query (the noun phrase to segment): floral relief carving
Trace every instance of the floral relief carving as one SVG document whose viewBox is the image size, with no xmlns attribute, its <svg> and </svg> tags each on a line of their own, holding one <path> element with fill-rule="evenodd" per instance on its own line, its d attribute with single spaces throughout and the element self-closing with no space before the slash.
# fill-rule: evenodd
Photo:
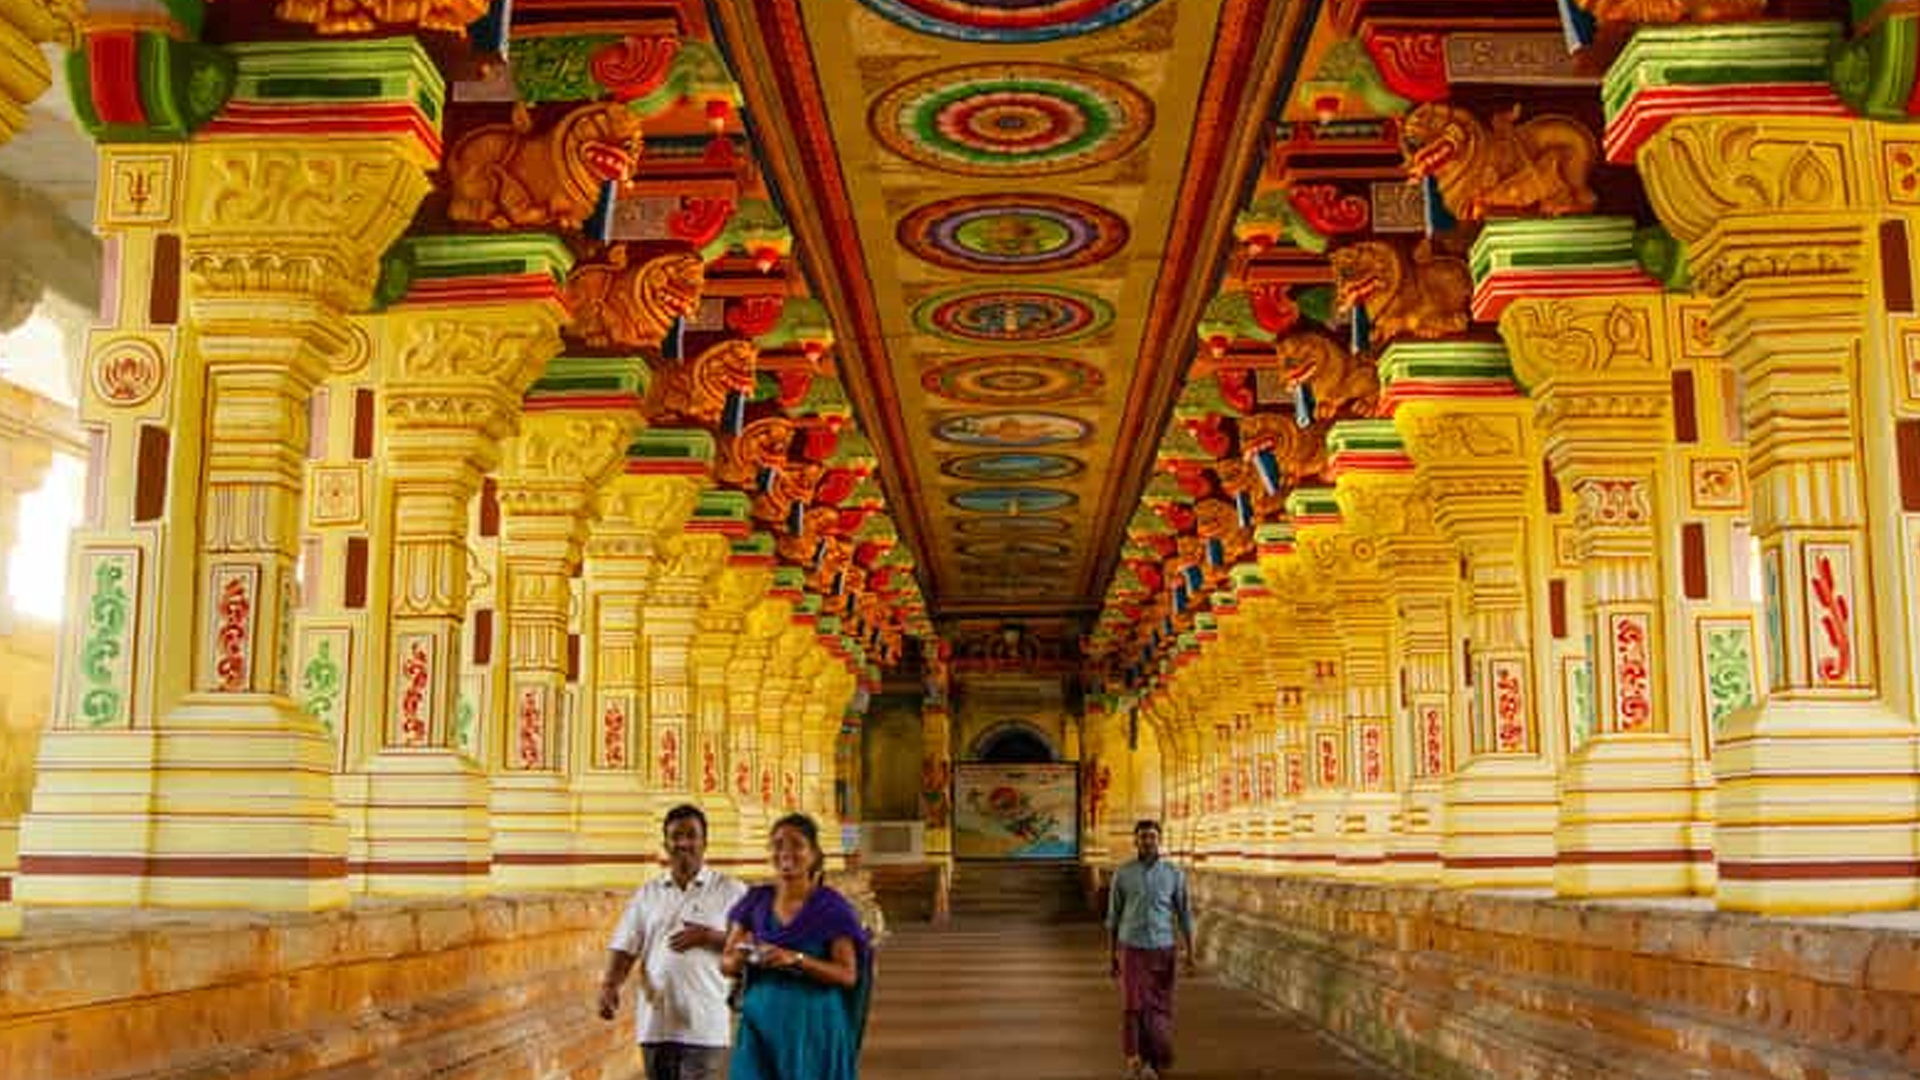
<svg viewBox="0 0 1920 1080">
<path fill-rule="evenodd" d="M 1683 242 L 1697 241 L 1730 216 L 1847 210 L 1862 194 L 1852 165 L 1851 127 L 1843 120 L 1787 117 L 1685 116 L 1669 123 L 1640 150 L 1640 170 L 1652 203 L 1664 223 Z"/>
<path fill-rule="evenodd" d="M 1648 485 L 1644 480 L 1632 478 L 1586 478 L 1575 484 L 1578 500 L 1575 523 L 1577 528 L 1595 527 L 1614 528 L 1643 527 L 1651 523 L 1652 511 Z"/>
<path fill-rule="evenodd" d="M 1601 307 L 1593 302 L 1522 298 L 1511 303 L 1501 321 L 1501 331 L 1511 345 L 1510 356 L 1518 375 L 1529 384 L 1542 383 L 1557 375 L 1609 371 L 1627 368 L 1655 369 L 1661 362 L 1654 349 L 1649 308 L 1613 301 Z"/>
<path fill-rule="evenodd" d="M 1442 414 L 1435 416 L 1421 416 L 1414 422 L 1410 448 L 1417 460 L 1442 460 L 1508 458 L 1519 455 L 1520 439 L 1517 423 L 1509 418 L 1496 419 L 1460 414 Z"/>
</svg>

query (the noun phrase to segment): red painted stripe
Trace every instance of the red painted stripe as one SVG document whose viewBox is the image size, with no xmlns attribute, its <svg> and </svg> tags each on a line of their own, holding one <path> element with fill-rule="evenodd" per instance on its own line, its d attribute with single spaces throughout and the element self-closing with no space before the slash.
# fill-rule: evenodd
<svg viewBox="0 0 1920 1080">
<path fill-rule="evenodd" d="M 528 299 L 550 299 L 563 304 L 560 287 L 550 275 L 538 273 L 531 274 L 419 279 L 411 283 L 402 304 L 463 302 L 473 303 Z"/>
<path fill-rule="evenodd" d="M 265 104 L 250 102 L 231 102 L 201 130 L 206 133 L 297 134 L 334 135 L 365 134 L 408 134 L 414 136 L 438 158 L 443 148 L 440 133 L 415 106 L 405 103 L 383 103 Z"/>
<path fill-rule="evenodd" d="M 4 875 L 0 875 L 0 903 L 6 903 L 11 901 L 12 887 L 12 880 L 10 876 Z"/>
<path fill-rule="evenodd" d="M 734 538 L 742 538 L 751 534 L 752 528 L 749 523 L 728 521 L 689 521 L 684 527 L 684 532 L 696 534 L 716 534 Z"/>
<path fill-rule="evenodd" d="M 291 878 L 314 880 L 344 876 L 347 865 L 345 858 L 257 856 L 103 856 L 81 855 L 27 855 L 20 858 L 22 876 L 109 876 L 118 877 L 238 879 Z"/>
<path fill-rule="evenodd" d="M 1820 880 L 1904 879 L 1920 877 L 1920 860 L 1768 862 L 1723 860 L 1718 863 L 1718 876 L 1724 880 Z"/>
<path fill-rule="evenodd" d="M 1449 869 L 1497 869 L 1520 868 L 1549 868 L 1555 865 L 1557 859 L 1553 856 L 1523 857 L 1489 856 L 1471 857 L 1448 857 L 1442 856 L 1442 865 Z"/>
<path fill-rule="evenodd" d="M 1563 850 L 1558 853 L 1559 862 L 1579 865 L 1608 864 L 1642 864 L 1711 863 L 1715 855 L 1710 849 L 1654 849 L 1650 850 L 1599 850 L 1593 851 Z"/>
<path fill-rule="evenodd" d="M 111 31 L 88 35 L 86 44 L 90 95 L 95 113 L 103 123 L 143 126 L 148 122 L 139 87 L 138 37 L 133 31 Z"/>
<path fill-rule="evenodd" d="M 490 863 L 485 861 L 435 860 L 370 860 L 349 863 L 349 872 L 356 875 L 381 874 L 424 876 L 487 876 L 490 872 Z"/>
<path fill-rule="evenodd" d="M 1686 115 L 1728 115 L 1852 116 L 1851 112 L 1828 84 L 1756 84 L 1741 86 L 1684 87 L 1653 88 L 1641 91 L 1608 123 L 1603 142 L 1607 161 L 1618 164 L 1632 164 L 1638 148 L 1675 117 Z"/>
</svg>

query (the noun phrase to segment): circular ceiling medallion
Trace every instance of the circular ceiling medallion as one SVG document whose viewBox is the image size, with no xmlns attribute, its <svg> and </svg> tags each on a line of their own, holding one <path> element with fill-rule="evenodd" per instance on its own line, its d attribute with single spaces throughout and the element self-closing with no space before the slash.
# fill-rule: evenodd
<svg viewBox="0 0 1920 1080">
<path fill-rule="evenodd" d="M 950 502 L 960 509 L 974 512 L 1000 515 L 1015 514 L 1027 511 L 1040 512 L 1064 509 L 1077 503 L 1077 496 L 1070 492 L 1036 487 L 989 487 L 963 491 L 950 497 Z"/>
<path fill-rule="evenodd" d="M 1001 483 L 1059 479 L 1074 476 L 1082 471 L 1084 464 L 1073 458 L 1055 454 L 1018 452 L 967 455 L 946 461 L 941 467 L 944 474 L 961 479 Z"/>
<path fill-rule="evenodd" d="M 919 32 L 957 40 L 990 43 L 1028 43 L 1049 41 L 1086 34 L 1124 21 L 1152 6 L 1158 0 L 862 0 L 866 7 L 899 24 Z"/>
<path fill-rule="evenodd" d="M 964 536 L 1001 536 L 1009 534 L 1065 534 L 1071 531 L 1069 523 L 1062 519 L 1042 516 L 1020 516 L 1016 517 L 976 517 L 959 519 L 955 524 L 955 531 Z"/>
<path fill-rule="evenodd" d="M 1105 300 L 1079 291 L 1049 286 L 1016 288 L 972 288 L 941 293 L 921 302 L 914 311 L 915 323 L 924 331 L 954 340 L 992 344 L 1009 344 L 1077 339 L 1102 330 L 1113 320 L 1113 309 Z"/>
<path fill-rule="evenodd" d="M 1004 541 L 996 540 L 966 542 L 959 545 L 957 549 L 963 556 L 982 559 L 1064 559 L 1070 555 L 1069 545 L 1056 541 L 1025 538 Z"/>
<path fill-rule="evenodd" d="M 920 257 L 941 267 L 972 272 L 1026 273 L 1069 270 L 1102 261 L 1116 253 L 1130 236 L 1123 218 L 1090 202 L 1056 196 L 1025 194 L 958 197 L 929 204 L 904 217 L 896 230 L 900 244 Z"/>
<path fill-rule="evenodd" d="M 1079 442 L 1092 433 L 1092 425 L 1075 417 L 1047 412 L 1008 411 L 953 416 L 939 422 L 934 429 L 935 436 L 946 441 L 975 447 L 1020 449 Z"/>
<path fill-rule="evenodd" d="M 1140 144 L 1152 124 L 1152 104 L 1143 94 L 1123 83 L 1080 69 L 1046 64 L 1018 63 L 972 65 L 943 69 L 903 82 L 884 93 L 873 106 L 870 122 L 876 136 L 885 147 L 915 163 L 966 175 L 1045 175 L 1082 169 L 1113 161 Z"/>
<path fill-rule="evenodd" d="M 926 391 L 949 399 L 972 404 L 997 405 L 1048 404 L 1086 397 L 1104 388 L 1105 374 L 1094 366 L 1074 360 L 1040 356 L 1008 355 L 967 358 L 938 364 L 922 373 L 922 386 Z"/>
</svg>

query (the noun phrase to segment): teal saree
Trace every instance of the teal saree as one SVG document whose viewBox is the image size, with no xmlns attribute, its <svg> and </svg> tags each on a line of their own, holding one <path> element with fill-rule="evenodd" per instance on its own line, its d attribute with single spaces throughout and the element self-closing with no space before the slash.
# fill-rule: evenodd
<svg viewBox="0 0 1920 1080">
<path fill-rule="evenodd" d="M 773 887 L 755 887 L 734 908 L 729 920 L 746 928 L 760 942 L 798 951 L 819 959 L 830 959 L 832 941 L 844 937 L 854 941 L 860 977 L 852 990 L 830 986 L 792 972 L 761 968 L 749 968 L 729 1071 L 729 1080 L 856 1080 L 872 980 L 871 949 L 854 909 L 840 894 L 824 886 L 817 887 L 790 924 L 781 925 L 773 911 Z"/>
</svg>

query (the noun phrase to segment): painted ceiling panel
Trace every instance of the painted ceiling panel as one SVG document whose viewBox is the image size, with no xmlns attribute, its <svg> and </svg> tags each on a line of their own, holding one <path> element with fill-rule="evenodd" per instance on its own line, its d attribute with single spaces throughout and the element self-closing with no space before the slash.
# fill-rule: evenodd
<svg viewBox="0 0 1920 1080">
<path fill-rule="evenodd" d="M 746 74 L 748 101 L 788 145 L 784 189 L 813 226 L 838 235 L 838 255 L 817 269 L 862 331 L 843 340 L 864 412 L 878 412 L 873 425 L 937 610 L 951 615 L 1000 611 L 1089 611 L 1097 607 L 1129 507 L 1146 475 L 1177 370 L 1192 345 L 1192 318 L 1218 253 L 1201 242 L 1232 213 L 1253 132 L 1263 111 L 1262 66 L 1281 6 L 1254 0 L 724 0 L 718 10 L 751 52 L 808 66 L 804 72 Z"/>
</svg>

